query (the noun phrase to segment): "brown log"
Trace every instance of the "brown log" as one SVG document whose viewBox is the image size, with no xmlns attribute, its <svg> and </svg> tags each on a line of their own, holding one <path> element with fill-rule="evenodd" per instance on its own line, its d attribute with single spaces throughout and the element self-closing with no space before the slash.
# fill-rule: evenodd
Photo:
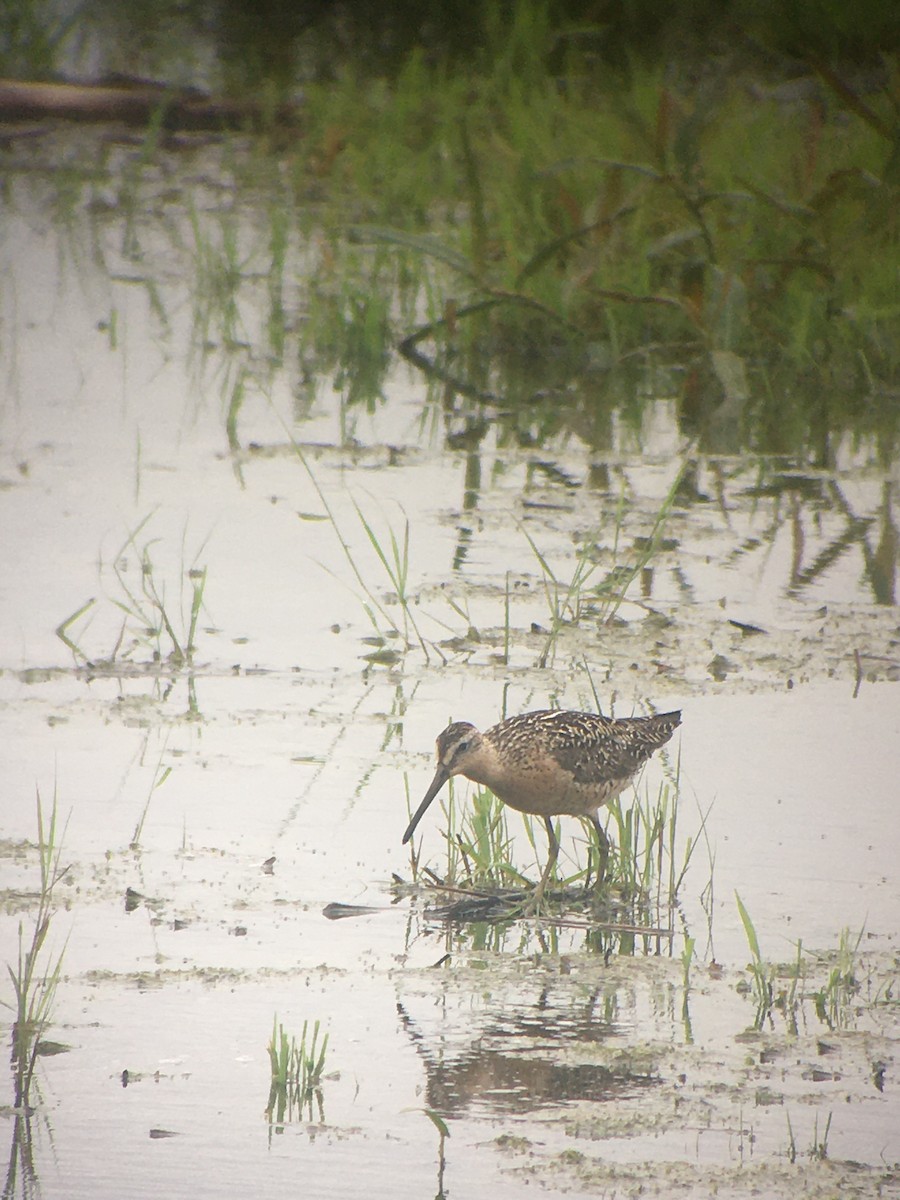
<svg viewBox="0 0 900 1200">
<path fill-rule="evenodd" d="M 172 88 L 153 83 L 142 83 L 131 85 L 94 85 L 24 82 L 0 79 L 0 121 L 12 122 L 51 118 L 92 122 L 118 121 L 133 126 L 147 125 L 161 114 L 161 123 L 165 129 L 199 130 L 253 127 L 259 126 L 264 120 L 290 124 L 297 120 L 298 110 L 296 105 L 280 105 L 274 112 L 254 101 L 213 98 L 196 90 Z"/>
</svg>

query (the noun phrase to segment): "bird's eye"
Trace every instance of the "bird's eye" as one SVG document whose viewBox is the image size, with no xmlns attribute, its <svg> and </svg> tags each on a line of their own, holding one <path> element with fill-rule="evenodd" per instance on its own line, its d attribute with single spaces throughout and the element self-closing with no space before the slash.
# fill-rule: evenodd
<svg viewBox="0 0 900 1200">
<path fill-rule="evenodd" d="M 469 747 L 469 741 L 465 740 L 458 743 L 457 748 L 457 752 L 465 752 Z"/>
</svg>

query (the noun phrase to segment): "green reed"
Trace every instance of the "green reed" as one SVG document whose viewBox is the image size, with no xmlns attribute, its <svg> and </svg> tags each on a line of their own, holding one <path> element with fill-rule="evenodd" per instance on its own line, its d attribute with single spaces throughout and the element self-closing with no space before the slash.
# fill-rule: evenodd
<svg viewBox="0 0 900 1200">
<path fill-rule="evenodd" d="M 119 595 L 110 596 L 111 603 L 123 614 L 123 621 L 112 649 L 99 659 L 88 654 L 83 645 L 86 626 L 76 635 L 69 631 L 95 608 L 96 599 L 91 599 L 60 623 L 55 632 L 78 661 L 109 668 L 122 661 L 132 661 L 140 657 L 178 668 L 191 665 L 195 651 L 200 619 L 203 611 L 208 569 L 196 563 L 206 546 L 203 542 L 190 566 L 184 566 L 184 547 L 182 543 L 182 564 L 177 577 L 177 599 L 170 599 L 168 581 L 154 561 L 154 551 L 159 539 L 138 540 L 154 514 L 149 512 L 129 534 L 110 562 Z M 135 569 L 140 573 L 138 583 L 133 578 Z M 190 597 L 184 597 L 186 586 Z"/>
<path fill-rule="evenodd" d="M 848 1011 L 860 988 L 858 977 L 858 953 L 864 932 L 863 928 L 855 935 L 846 927 L 841 930 L 837 949 L 833 953 L 821 956 L 820 959 L 828 969 L 827 977 L 819 988 L 814 991 L 813 999 L 817 1017 L 831 1029 L 846 1026 Z"/>
<path fill-rule="evenodd" d="M 56 911 L 54 892 L 69 869 L 61 866 L 62 840 L 65 832 L 58 829 L 56 794 L 46 816 L 39 792 L 36 800 L 40 883 L 37 906 L 30 932 L 26 932 L 24 922 L 19 923 L 17 960 L 6 966 L 13 987 L 14 1004 L 2 1003 L 14 1012 L 11 1054 L 13 1070 L 16 1108 L 28 1107 L 36 1063 L 46 1031 L 52 1019 L 53 1008 L 60 979 L 65 946 L 58 954 L 47 953 L 46 945 Z"/>
<path fill-rule="evenodd" d="M 522 532 L 539 567 L 549 618 L 549 629 L 536 664 L 542 668 L 552 662 L 559 639 L 567 626 L 576 626 L 585 618 L 601 624 L 611 621 L 625 600 L 633 583 L 660 552 L 665 528 L 690 461 L 686 456 L 676 473 L 647 533 L 634 538 L 631 552 L 627 557 L 622 549 L 626 514 L 625 496 L 623 492 L 615 509 L 612 527 L 607 534 L 609 549 L 603 553 L 597 548 L 603 537 L 603 527 L 596 528 L 581 542 L 572 570 L 564 578 L 558 575 L 527 529 L 523 527 Z M 604 577 L 597 582 L 591 582 L 602 569 Z"/>
<path fill-rule="evenodd" d="M 512 838 L 509 831 L 505 807 L 488 789 L 478 789 L 463 813 L 456 839 L 466 885 L 476 888 L 501 888 L 522 883 L 523 877 L 512 863 Z"/>
<path fill-rule="evenodd" d="M 635 922 L 650 927 L 672 912 L 705 829 L 705 816 L 697 833 L 682 838 L 679 823 L 679 763 L 670 778 L 653 793 L 635 786 L 629 800 L 621 796 L 609 804 L 605 827 L 612 843 L 604 878 L 598 882 L 599 848 L 592 823 L 584 819 L 585 837 L 570 839 L 574 818 L 558 819 L 553 823 L 561 848 L 541 909 L 544 916 L 560 915 L 566 906 L 612 901 L 627 907 Z M 540 875 L 550 850 L 543 820 L 512 812 L 487 789 L 476 789 L 467 804 L 461 804 L 452 779 L 441 805 L 445 858 L 442 875 L 434 874 L 421 859 L 422 840 L 410 847 L 412 879 L 481 892 L 493 892 L 512 903 L 535 886 L 519 859 L 519 851 L 509 823 L 520 815 L 525 840 L 532 852 L 534 868 Z"/>
<path fill-rule="evenodd" d="M 405 645 L 410 646 L 410 629 L 428 662 L 429 658 L 428 649 L 416 623 L 409 587 L 409 520 L 404 516 L 402 538 L 398 536 L 389 524 L 387 542 L 380 538 L 355 499 L 353 504 L 360 523 L 393 589 L 396 601 L 400 608 L 403 622 L 402 634 Z M 371 588 L 366 592 L 371 597 Z"/>
<path fill-rule="evenodd" d="M 281 1123 L 285 1120 L 312 1118 L 315 1103 L 319 1121 L 324 1119 L 322 1086 L 329 1036 L 326 1032 L 320 1041 L 320 1023 L 317 1019 L 311 1024 L 304 1020 L 299 1041 L 293 1035 L 289 1035 L 275 1016 L 268 1048 L 271 1072 L 270 1090 L 266 1113 L 268 1122 Z"/>
<path fill-rule="evenodd" d="M 761 1029 L 774 1004 L 774 993 L 773 984 L 775 975 L 773 967 L 764 961 L 755 927 L 749 913 L 736 890 L 735 900 L 744 930 L 751 956 L 749 967 L 752 989 L 757 1008 L 754 1024 L 755 1028 Z"/>
</svg>

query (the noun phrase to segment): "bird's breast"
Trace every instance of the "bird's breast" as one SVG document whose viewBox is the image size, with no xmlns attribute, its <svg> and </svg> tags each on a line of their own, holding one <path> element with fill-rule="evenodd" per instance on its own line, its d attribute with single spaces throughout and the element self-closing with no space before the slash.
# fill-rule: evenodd
<svg viewBox="0 0 900 1200">
<path fill-rule="evenodd" d="M 601 782 L 586 783 L 577 781 L 572 773 L 558 768 L 544 769 L 537 765 L 518 772 L 515 778 L 501 777 L 483 781 L 501 801 L 517 811 L 542 816 L 568 815 L 579 816 L 591 814 L 621 791 L 629 779 L 607 779 Z"/>
</svg>

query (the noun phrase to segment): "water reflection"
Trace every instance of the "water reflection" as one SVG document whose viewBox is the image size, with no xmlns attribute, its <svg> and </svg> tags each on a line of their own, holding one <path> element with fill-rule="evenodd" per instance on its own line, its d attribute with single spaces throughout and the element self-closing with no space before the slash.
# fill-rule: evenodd
<svg viewBox="0 0 900 1200">
<path fill-rule="evenodd" d="M 582 1101 L 605 1102 L 630 1097 L 657 1081 L 648 1070 L 630 1069 L 624 1056 L 616 1065 L 572 1061 L 572 1057 L 592 1057 L 591 1046 L 601 1046 L 622 1036 L 623 1027 L 618 1021 L 615 995 L 596 989 L 582 1002 L 567 1004 L 552 1000 L 549 988 L 543 988 L 535 1004 L 512 1004 L 507 1008 L 499 1006 L 485 1017 L 473 1017 L 473 1037 L 465 1046 L 457 1046 L 453 1038 L 423 1031 L 401 1000 L 396 1007 L 403 1029 L 417 1049 L 426 1073 L 425 1105 L 448 1118 L 482 1107 L 496 1114 L 527 1114 L 541 1108 Z"/>
<path fill-rule="evenodd" d="M 421 938 L 440 942 L 446 959 L 471 951 L 518 956 L 584 953 L 608 963 L 613 956 L 672 956 L 677 925 L 684 927 L 684 917 L 677 902 L 672 905 L 648 899 L 630 904 L 611 896 L 599 899 L 579 886 L 552 892 L 554 912 L 545 914 L 541 921 L 521 920 L 521 905 L 528 893 L 513 889 L 479 890 L 445 887 L 436 877 L 433 887 L 407 885 L 395 877 L 395 901 L 401 895 L 413 895 L 406 926 L 406 952 Z M 426 866 L 422 875 L 433 874 Z"/>
<path fill-rule="evenodd" d="M 16 1113 L 14 1117 L 8 1167 L 1 1200 L 11 1200 L 19 1195 L 25 1200 L 36 1200 L 41 1194 L 40 1183 L 34 1161 L 33 1144 L 32 1111 L 29 1107 Z"/>
<path fill-rule="evenodd" d="M 599 369 L 589 355 L 563 353 L 552 336 L 499 347 L 488 337 L 477 339 L 478 353 L 447 345 L 425 357 L 419 343 L 403 345 L 427 389 L 415 402 L 416 419 L 408 421 L 409 378 L 391 355 L 386 303 L 368 278 L 343 279 L 339 304 L 318 284 L 312 252 L 305 241 L 294 249 L 316 292 L 315 317 L 299 323 L 294 344 L 284 334 L 297 301 L 271 263 L 271 236 L 287 220 L 275 180 L 259 205 L 260 180 L 245 147 L 251 192 L 220 185 L 233 168 L 221 146 L 159 154 L 166 163 L 164 196 L 150 176 L 131 178 L 102 138 L 97 152 L 107 175 L 67 180 L 68 210 L 46 239 L 31 231 L 25 216 L 54 209 L 32 186 L 40 144 L 13 166 L 7 232 L 14 254 L 0 300 L 10 301 L 18 289 L 30 300 L 31 259 L 51 273 L 51 259 L 77 265 L 71 277 L 49 276 L 67 313 L 86 311 L 97 326 L 126 311 L 138 264 L 150 302 L 143 323 L 123 324 L 94 348 L 96 362 L 145 362 L 148 380 L 174 360 L 184 373 L 172 391 L 220 400 L 220 433 L 242 486 L 251 461 L 260 474 L 295 455 L 260 398 L 292 396 L 296 442 L 317 445 L 316 478 L 346 487 L 344 451 L 379 447 L 392 469 L 370 487 L 409 507 L 421 500 L 408 449 L 448 468 L 438 500 L 440 521 L 456 526 L 443 560 L 429 562 L 426 583 L 465 583 L 472 597 L 493 603 L 490 617 L 469 623 L 490 642 L 511 580 L 518 590 L 511 615 L 522 635 L 555 617 L 540 608 L 546 582 L 565 591 L 575 554 L 589 553 L 596 571 L 580 598 L 598 605 L 558 614 L 569 625 L 594 615 L 603 627 L 603 601 L 640 562 L 668 484 L 683 470 L 664 535 L 637 577 L 644 609 L 728 597 L 733 604 L 778 599 L 789 611 L 804 603 L 871 601 L 882 607 L 897 604 L 898 527 L 890 470 L 896 458 L 896 405 L 849 405 L 812 451 L 801 420 L 794 438 L 768 430 L 763 402 L 748 402 L 725 445 L 703 433 L 721 406 L 721 390 L 703 386 L 683 363 L 629 362 Z M 34 391 L 47 327 L 16 325 L 16 359 L 24 364 L 11 399 Z M 75 323 L 52 333 L 60 354 L 76 359 L 86 331 Z M 415 509 L 412 558 L 433 541 L 430 512 Z M 197 174 L 208 183 L 207 207 L 195 212 L 191 200 Z M 98 205 L 98 189 L 120 187 L 128 203 Z M 537 554 L 555 569 L 552 581 L 544 579 Z M 134 450 L 130 444 L 110 451 L 124 462 Z M 821 411 L 818 389 L 802 403 Z M 319 380 L 309 404 L 298 401 Z"/>
</svg>

